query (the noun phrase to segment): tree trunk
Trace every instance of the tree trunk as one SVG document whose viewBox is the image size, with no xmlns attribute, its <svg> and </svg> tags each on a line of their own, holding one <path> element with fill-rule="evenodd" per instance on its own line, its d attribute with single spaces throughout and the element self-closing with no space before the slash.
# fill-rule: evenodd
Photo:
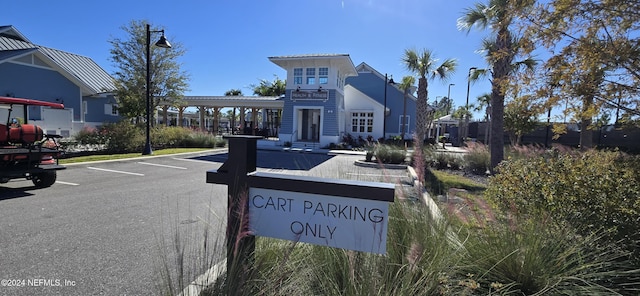
<svg viewBox="0 0 640 296">
<path fill-rule="evenodd" d="M 589 115 L 584 116 L 585 114 L 589 114 L 588 110 L 590 109 L 593 104 L 593 96 L 589 96 L 584 99 L 583 103 L 583 107 L 582 113 L 583 115 L 581 119 L 580 130 L 581 128 L 580 137 L 580 150 L 585 151 L 593 147 L 593 134 L 591 130 L 592 119 Z"/>
<path fill-rule="evenodd" d="M 418 90 L 418 94 L 416 110 L 416 139 L 418 147 L 415 149 L 422 149 L 428 120 L 428 113 L 427 115 L 428 108 L 427 95 L 428 97 L 427 86 L 427 81 L 426 77 L 420 77 L 419 80 Z"/>
<path fill-rule="evenodd" d="M 504 27 L 499 30 L 496 41 L 497 52 L 494 55 L 495 60 L 493 68 L 493 77 L 492 84 L 491 105 L 492 109 L 491 118 L 492 122 L 491 127 L 490 150 L 490 170 L 492 174 L 495 173 L 495 169 L 504 158 L 504 88 L 508 82 L 511 64 L 513 59 L 513 53 L 511 37 L 508 28 Z"/>
</svg>

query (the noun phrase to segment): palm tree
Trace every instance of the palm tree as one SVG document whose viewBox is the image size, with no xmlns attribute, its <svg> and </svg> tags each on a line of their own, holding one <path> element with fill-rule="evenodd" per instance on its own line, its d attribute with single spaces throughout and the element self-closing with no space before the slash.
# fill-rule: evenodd
<svg viewBox="0 0 640 296">
<path fill-rule="evenodd" d="M 474 7 L 468 8 L 458 22 L 459 27 L 468 31 L 475 26 L 481 29 L 490 29 L 495 36 L 489 59 L 492 67 L 491 120 L 492 118 L 490 143 L 491 165 L 492 174 L 495 168 L 504 158 L 504 108 L 505 88 L 508 84 L 509 79 L 513 69 L 513 61 L 518 51 L 518 47 L 515 43 L 510 27 L 516 19 L 518 14 L 534 4 L 535 0 L 488 0 L 488 4 L 476 3 Z"/>
<path fill-rule="evenodd" d="M 406 119 L 407 97 L 409 93 L 413 92 L 412 88 L 414 88 L 415 81 L 415 77 L 413 76 L 404 76 L 401 83 L 399 86 L 400 89 L 404 91 L 403 100 L 403 115 L 402 119 L 401 136 L 403 140 L 405 139 L 405 135 L 407 123 Z"/>
<path fill-rule="evenodd" d="M 416 50 L 406 49 L 402 60 L 406 68 L 410 71 L 418 75 L 418 87 L 417 94 L 418 94 L 416 110 L 416 121 L 417 145 L 416 149 L 422 149 L 423 144 L 429 118 L 432 114 L 428 114 L 428 80 L 432 80 L 437 77 L 441 80 L 447 80 L 454 73 L 458 62 L 454 59 L 448 59 L 438 66 L 436 66 L 437 59 L 434 59 L 432 51 L 425 49 L 418 53 Z"/>
</svg>

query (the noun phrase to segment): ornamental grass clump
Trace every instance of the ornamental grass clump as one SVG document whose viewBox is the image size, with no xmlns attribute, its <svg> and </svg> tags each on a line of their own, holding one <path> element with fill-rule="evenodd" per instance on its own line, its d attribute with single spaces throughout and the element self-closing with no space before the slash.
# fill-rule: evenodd
<svg viewBox="0 0 640 296">
<path fill-rule="evenodd" d="M 374 154 L 377 161 L 382 163 L 389 164 L 400 164 L 404 162 L 406 158 L 406 150 L 399 148 L 396 146 L 381 144 L 376 146 Z"/>
</svg>

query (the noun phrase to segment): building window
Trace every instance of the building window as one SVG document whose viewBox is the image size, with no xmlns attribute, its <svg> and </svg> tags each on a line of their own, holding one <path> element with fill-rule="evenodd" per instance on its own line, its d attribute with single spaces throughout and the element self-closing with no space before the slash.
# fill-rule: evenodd
<svg viewBox="0 0 640 296">
<path fill-rule="evenodd" d="M 328 73 L 329 71 L 327 67 L 322 67 L 318 69 L 319 79 L 319 84 L 328 84 Z"/>
<path fill-rule="evenodd" d="M 315 68 L 306 68 L 306 80 L 307 78 L 306 84 L 311 85 L 315 84 Z"/>
<path fill-rule="evenodd" d="M 303 69 L 301 68 L 294 68 L 294 83 L 295 85 L 299 85 L 303 83 Z"/>
<path fill-rule="evenodd" d="M 351 115 L 352 119 L 351 124 L 352 125 L 351 130 L 354 133 L 373 133 L 373 118 L 374 112 L 352 112 Z"/>
<path fill-rule="evenodd" d="M 404 126 L 405 135 L 409 133 L 410 116 L 408 114 L 405 118 Z M 400 115 L 399 120 L 399 128 L 398 132 L 401 133 L 402 131 L 403 119 L 403 115 Z"/>
<path fill-rule="evenodd" d="M 107 115 L 118 116 L 118 105 L 116 104 L 105 104 L 105 114 Z"/>
</svg>

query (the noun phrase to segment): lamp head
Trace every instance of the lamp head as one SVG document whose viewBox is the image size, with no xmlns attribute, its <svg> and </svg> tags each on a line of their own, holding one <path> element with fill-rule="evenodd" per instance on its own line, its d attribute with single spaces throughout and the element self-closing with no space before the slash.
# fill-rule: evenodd
<svg viewBox="0 0 640 296">
<path fill-rule="evenodd" d="M 161 32 L 163 33 L 159 40 L 154 44 L 157 46 L 163 48 L 171 48 L 171 46 L 169 42 L 167 40 L 164 35 L 164 31 Z"/>
</svg>

